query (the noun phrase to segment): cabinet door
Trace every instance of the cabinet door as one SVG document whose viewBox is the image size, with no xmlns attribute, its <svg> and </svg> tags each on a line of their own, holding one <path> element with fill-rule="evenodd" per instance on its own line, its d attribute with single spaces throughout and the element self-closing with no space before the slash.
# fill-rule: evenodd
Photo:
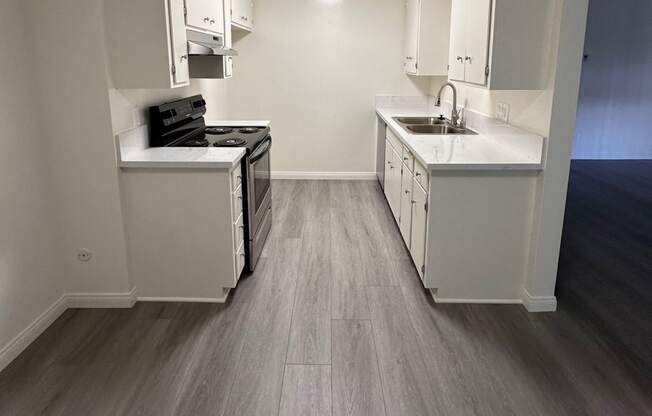
<svg viewBox="0 0 652 416">
<path fill-rule="evenodd" d="M 464 81 L 465 77 L 465 72 L 464 61 L 466 54 L 466 18 L 467 0 L 453 0 L 451 12 L 451 38 L 450 42 L 449 73 L 449 79 L 460 81 Z"/>
<path fill-rule="evenodd" d="M 404 54 L 405 71 L 409 74 L 416 74 L 418 66 L 418 44 L 420 4 L 420 0 L 407 0 L 406 3 L 405 25 Z"/>
<path fill-rule="evenodd" d="M 231 16 L 232 22 L 241 27 L 248 29 L 252 29 L 254 25 L 253 16 L 253 10 L 254 4 L 252 0 L 232 0 L 232 14 Z"/>
<path fill-rule="evenodd" d="M 425 252 L 426 242 L 427 220 L 427 192 L 414 180 L 412 194 L 412 211 L 411 234 L 410 253 L 420 275 L 423 280 L 425 267 Z"/>
<path fill-rule="evenodd" d="M 393 213 L 394 210 L 391 205 L 393 200 L 392 191 L 394 190 L 394 186 L 392 186 L 392 181 L 394 180 L 394 176 L 393 172 L 395 167 L 394 166 L 393 154 L 392 147 L 388 140 L 386 140 L 385 145 L 385 163 L 384 192 L 387 200 Z"/>
<path fill-rule="evenodd" d="M 224 17 L 223 4 L 222 0 L 186 0 L 186 25 L 204 30 L 222 34 L 224 33 Z"/>
<path fill-rule="evenodd" d="M 403 172 L 401 190 L 401 213 L 399 225 L 402 236 L 409 250 L 411 246 L 412 211 L 412 205 L 413 179 L 412 175 L 404 165 Z"/>
<path fill-rule="evenodd" d="M 473 7 L 465 7 L 466 19 L 466 27 L 465 32 L 466 44 L 465 67 L 465 81 L 472 83 L 484 85 L 486 82 L 486 68 L 488 64 L 488 60 L 490 28 L 492 0 L 473 0 Z"/>
<path fill-rule="evenodd" d="M 384 191 L 392 212 L 397 222 L 400 220 L 400 211 L 401 197 L 400 193 L 401 189 L 401 160 L 400 158 L 390 144 L 386 141 L 386 166 L 385 189 Z"/>
<path fill-rule="evenodd" d="M 186 24 L 183 18 L 183 14 L 184 0 L 169 0 L 170 20 L 170 45 L 171 49 L 170 57 L 171 59 L 172 87 L 187 85 L 189 82 L 189 72 L 187 50 Z"/>
</svg>

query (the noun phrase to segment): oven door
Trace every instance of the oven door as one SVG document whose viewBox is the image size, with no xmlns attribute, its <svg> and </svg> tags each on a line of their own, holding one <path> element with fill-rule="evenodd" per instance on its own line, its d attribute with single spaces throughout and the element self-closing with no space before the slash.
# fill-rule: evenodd
<svg viewBox="0 0 652 416">
<path fill-rule="evenodd" d="M 271 136 L 267 136 L 253 151 L 249 157 L 248 175 L 247 179 L 248 191 L 249 225 L 249 239 L 254 240 L 257 232 L 271 204 L 271 186 L 270 163 L 270 153 L 272 142 Z"/>
</svg>

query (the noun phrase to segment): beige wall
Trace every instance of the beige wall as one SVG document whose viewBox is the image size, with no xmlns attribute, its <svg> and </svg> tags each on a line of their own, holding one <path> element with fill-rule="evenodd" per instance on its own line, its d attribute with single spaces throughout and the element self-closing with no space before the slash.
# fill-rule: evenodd
<svg viewBox="0 0 652 416">
<path fill-rule="evenodd" d="M 36 90 L 33 81 L 31 45 L 27 42 L 21 0 L 0 0 L 0 89 L 3 98 L 0 104 L 0 189 L 1 200 L 0 209 L 0 352 L 15 337 L 63 294 L 62 268 L 59 260 L 52 188 L 48 176 L 48 158 L 45 150 L 47 135 L 39 126 L 39 113 L 33 101 Z"/>
<path fill-rule="evenodd" d="M 84 1 L 64 0 L 49 2 L 31 0 L 27 2 L 28 12 L 29 51 L 34 58 L 35 76 L 34 81 L 38 89 L 36 99 L 41 105 L 38 111 L 42 115 L 43 124 L 40 130 L 44 148 L 50 159 L 52 185 L 56 192 L 57 218 L 61 233 L 60 245 L 66 278 L 65 287 L 66 292 L 121 293 L 131 290 L 127 271 L 126 246 L 119 193 L 118 180 L 107 87 L 101 0 Z M 76 259 L 78 248 L 89 248 L 94 254 L 93 259 L 85 264 Z"/>
<path fill-rule="evenodd" d="M 396 0 L 359 0 L 353 1 L 257 0 L 255 7 L 255 32 L 244 36 L 235 34 L 234 46 L 241 54 L 235 58 L 234 78 L 229 86 L 229 114 L 231 118 L 271 119 L 275 139 L 272 163 L 272 171 L 325 172 L 374 172 L 374 99 L 377 94 L 412 95 L 426 95 L 430 88 L 430 78 L 415 78 L 404 76 L 402 64 L 404 2 Z"/>
</svg>

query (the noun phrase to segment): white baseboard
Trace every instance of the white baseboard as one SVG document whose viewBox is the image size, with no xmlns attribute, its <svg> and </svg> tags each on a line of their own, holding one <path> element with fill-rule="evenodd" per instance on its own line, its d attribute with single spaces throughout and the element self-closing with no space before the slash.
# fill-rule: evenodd
<svg viewBox="0 0 652 416">
<path fill-rule="evenodd" d="M 0 349 L 0 372 L 31 344 L 37 338 L 58 318 L 68 309 L 73 308 L 129 308 L 133 307 L 136 301 L 136 288 L 134 287 L 130 292 L 124 293 L 96 293 L 89 294 L 83 293 L 72 293 L 64 294 L 56 301 L 44 312 L 7 344 Z"/>
<path fill-rule="evenodd" d="M 0 372 L 19 355 L 58 318 L 64 313 L 67 308 L 67 300 L 65 294 L 56 301 L 44 312 L 31 323 L 7 344 L 0 349 Z"/>
<path fill-rule="evenodd" d="M 136 294 L 137 290 L 135 286 L 130 292 L 122 293 L 70 293 L 65 295 L 67 302 L 67 308 L 73 308 L 89 309 L 94 308 L 129 308 L 133 307 L 137 299 Z"/>
<path fill-rule="evenodd" d="M 288 171 L 271 171 L 271 179 L 290 180 L 376 180 L 376 172 L 310 172 Z"/>
<path fill-rule="evenodd" d="M 484 299 L 462 298 L 441 298 L 437 297 L 435 293 L 431 289 L 430 293 L 435 303 L 444 304 L 519 304 L 523 303 L 521 299 Z"/>
<path fill-rule="evenodd" d="M 557 307 L 557 300 L 555 296 L 533 296 L 526 290 L 528 289 L 523 289 L 523 298 L 522 302 L 527 311 L 532 312 L 552 312 L 556 311 Z"/>
</svg>

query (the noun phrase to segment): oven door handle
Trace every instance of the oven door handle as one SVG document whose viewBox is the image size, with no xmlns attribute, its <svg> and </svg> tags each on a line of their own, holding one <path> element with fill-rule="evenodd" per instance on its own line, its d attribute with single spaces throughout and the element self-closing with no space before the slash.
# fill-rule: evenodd
<svg viewBox="0 0 652 416">
<path fill-rule="evenodd" d="M 252 154 L 249 159 L 250 163 L 254 163 L 261 159 L 268 152 L 271 147 L 272 143 L 272 141 L 271 137 L 266 138 L 261 144 L 258 145 Z"/>
</svg>

